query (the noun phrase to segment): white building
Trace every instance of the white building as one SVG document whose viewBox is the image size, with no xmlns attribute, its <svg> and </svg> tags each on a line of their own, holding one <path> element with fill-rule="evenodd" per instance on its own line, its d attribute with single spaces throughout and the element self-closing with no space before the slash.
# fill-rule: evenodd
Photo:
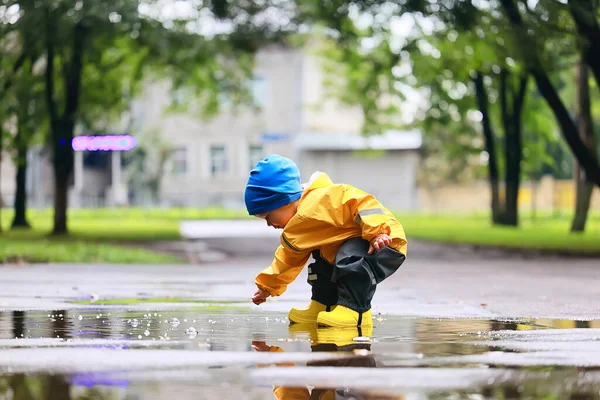
<svg viewBox="0 0 600 400">
<path fill-rule="evenodd" d="M 168 83 L 151 85 L 139 101 L 135 113 L 146 127 L 157 127 L 177 148 L 162 184 L 161 198 L 169 204 L 191 206 L 224 204 L 242 207 L 244 185 L 250 169 L 268 153 L 277 153 L 293 158 L 298 164 L 306 181 L 314 169 L 328 172 L 334 181 L 353 184 L 377 195 L 390 207 L 398 209 L 413 209 L 417 207 L 416 170 L 419 161 L 417 151 L 421 144 L 420 132 L 402 132 L 369 139 L 360 136 L 363 119 L 360 109 L 341 106 L 338 102 L 325 98 L 321 62 L 318 57 L 306 51 L 278 46 L 273 46 L 260 51 L 257 56 L 253 91 L 257 102 L 262 106 L 262 112 L 248 111 L 235 116 L 226 112 L 210 121 L 203 121 L 188 114 L 166 114 L 162 112 L 171 102 Z M 382 157 L 370 158 L 356 156 L 355 151 L 370 148 L 388 151 Z"/>
<path fill-rule="evenodd" d="M 138 127 L 145 131 L 153 129 L 159 132 L 175 150 L 167 164 L 160 191 L 161 203 L 174 206 L 223 206 L 242 207 L 244 186 L 250 169 L 268 153 L 278 153 L 293 159 L 298 163 L 305 181 L 315 169 L 327 172 L 335 182 L 352 184 L 377 196 L 388 207 L 399 211 L 418 208 L 416 173 L 419 161 L 418 153 L 421 143 L 420 132 L 399 132 L 367 138 L 360 135 L 363 119 L 360 108 L 341 106 L 336 100 L 325 98 L 321 60 L 307 50 L 293 49 L 277 45 L 266 48 L 257 53 L 253 90 L 256 101 L 261 107 L 261 111 L 247 110 L 234 114 L 226 109 L 213 119 L 206 121 L 191 113 L 165 112 L 175 99 L 168 82 L 157 82 L 147 85 L 143 93 L 133 106 L 133 115 Z M 77 157 L 72 195 L 72 204 L 86 206 L 118 204 L 126 201 L 123 191 L 115 190 L 125 182 L 119 171 L 118 158 L 107 154 L 90 154 Z M 382 150 L 380 157 L 366 157 L 356 153 L 366 149 Z M 129 196 L 133 205 L 142 201 L 139 196 Z M 44 198 L 48 197 L 47 190 L 34 183 L 36 190 L 45 192 Z"/>
</svg>

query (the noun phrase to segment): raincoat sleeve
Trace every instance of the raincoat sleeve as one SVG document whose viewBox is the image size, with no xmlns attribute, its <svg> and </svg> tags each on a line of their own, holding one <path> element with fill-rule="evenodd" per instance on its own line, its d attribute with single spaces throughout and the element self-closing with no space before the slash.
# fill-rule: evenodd
<svg viewBox="0 0 600 400">
<path fill-rule="evenodd" d="M 272 263 L 268 268 L 264 270 L 256 277 L 255 282 L 258 288 L 266 291 L 272 296 L 278 296 L 284 293 L 288 284 L 292 283 L 303 269 L 310 256 L 310 251 L 301 251 L 292 248 L 284 242 L 286 241 L 284 234 L 282 234 L 282 239 L 283 243 L 279 246 L 276 252 Z"/>
<path fill-rule="evenodd" d="M 352 197 L 346 203 L 349 207 L 355 222 L 360 226 L 362 233 L 362 238 L 370 242 L 377 236 L 381 234 L 391 235 L 392 230 L 391 225 L 393 217 L 386 210 L 378 200 L 373 195 L 366 193 L 357 191 L 352 193 Z"/>
</svg>

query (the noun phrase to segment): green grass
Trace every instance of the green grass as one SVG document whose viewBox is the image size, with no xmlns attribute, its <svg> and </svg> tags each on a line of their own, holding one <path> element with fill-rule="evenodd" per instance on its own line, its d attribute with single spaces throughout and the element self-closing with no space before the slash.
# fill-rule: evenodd
<svg viewBox="0 0 600 400">
<path fill-rule="evenodd" d="M 489 215 L 485 213 L 465 215 L 447 214 L 432 215 L 422 214 L 397 214 L 404 227 L 408 238 L 412 238 L 445 243 L 458 244 L 466 244 L 523 249 L 547 250 L 576 253 L 595 253 L 600 254 L 600 212 L 594 210 L 589 216 L 585 233 L 569 233 L 572 215 L 568 213 L 557 214 L 548 212 L 538 212 L 534 219 L 531 214 L 523 213 L 520 217 L 520 226 L 516 228 L 493 226 L 490 221 Z"/>
<path fill-rule="evenodd" d="M 70 210 L 68 218 L 69 236 L 58 238 L 49 237 L 52 228 L 53 210 L 29 210 L 28 219 L 34 229 L 4 232 L 0 237 L 0 262 L 14 261 L 37 262 L 84 262 L 154 264 L 179 263 L 183 262 L 180 258 L 130 246 L 126 247 L 121 244 L 131 244 L 175 240 L 180 239 L 179 224 L 182 219 L 231 219 L 248 218 L 247 214 L 237 210 L 213 209 L 147 209 L 131 208 L 127 209 L 96 209 Z M 0 220 L 4 229 L 9 227 L 13 217 L 13 210 L 3 209 Z"/>
<path fill-rule="evenodd" d="M 88 240 L 107 241 L 145 242 L 159 240 L 176 240 L 180 239 L 179 230 L 179 224 L 181 220 L 231 219 L 250 218 L 246 213 L 239 210 L 231 210 L 215 208 L 207 209 L 183 209 L 179 208 L 167 209 L 151 209 L 130 208 L 126 209 L 96 209 L 70 210 L 68 216 L 70 236 L 74 238 Z M 28 218 L 36 233 L 43 236 L 51 231 L 53 214 L 51 210 L 31 210 L 28 214 Z M 6 228 L 11 224 L 13 214 L 11 210 L 2 210 L 2 226 Z"/>
<path fill-rule="evenodd" d="M 171 264 L 184 262 L 180 258 L 140 248 L 122 246 L 73 238 L 60 238 L 54 239 L 45 237 L 34 231 L 30 233 L 21 232 L 6 234 L 0 237 L 0 262 L 58 262 L 101 263 L 148 264 Z"/>
<path fill-rule="evenodd" d="M 241 210 L 209 209 L 129 209 L 70 210 L 69 215 L 70 236 L 52 239 L 48 236 L 52 226 L 52 210 L 33 210 L 28 214 L 33 230 L 4 232 L 0 237 L 0 262 L 13 261 L 48 262 L 86 262 L 159 264 L 183 262 L 178 258 L 135 247 L 136 244 L 167 240 L 179 240 L 179 221 L 189 219 L 241 219 L 250 218 Z M 600 253 L 600 211 L 593 211 L 589 217 L 586 232 L 582 234 L 571 234 L 569 230 L 572 216 L 568 213 L 538 212 L 534 220 L 531 215 L 522 212 L 519 228 L 492 226 L 487 213 L 471 214 L 439 214 L 433 215 L 420 213 L 398 214 L 409 239 L 419 239 L 447 243 L 584 253 Z M 2 225 L 6 230 L 12 219 L 12 211 L 4 209 L 1 216 Z"/>
</svg>

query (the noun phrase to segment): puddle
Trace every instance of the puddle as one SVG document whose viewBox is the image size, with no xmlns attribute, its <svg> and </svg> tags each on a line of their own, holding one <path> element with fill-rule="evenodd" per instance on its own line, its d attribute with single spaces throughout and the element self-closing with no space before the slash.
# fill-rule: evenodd
<svg viewBox="0 0 600 400">
<path fill-rule="evenodd" d="M 295 325 L 290 327 L 285 313 L 256 314 L 249 311 L 211 305 L 207 307 L 152 311 L 125 310 L 113 308 L 0 312 L 0 399 L 177 399 L 194 398 L 304 399 L 479 398 L 544 398 L 559 393 L 559 398 L 580 397 L 600 399 L 600 321 L 533 320 L 428 319 L 376 316 L 371 338 L 359 337 L 369 332 L 325 329 Z"/>
</svg>

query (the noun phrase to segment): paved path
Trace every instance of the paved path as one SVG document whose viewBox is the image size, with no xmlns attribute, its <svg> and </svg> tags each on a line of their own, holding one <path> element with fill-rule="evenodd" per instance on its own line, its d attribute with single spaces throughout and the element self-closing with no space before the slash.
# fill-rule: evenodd
<svg viewBox="0 0 600 400">
<path fill-rule="evenodd" d="M 374 301 L 374 311 L 406 316 L 457 317 L 540 317 L 574 319 L 600 319 L 600 264 L 599 260 L 548 258 L 527 259 L 518 256 L 508 257 L 504 254 L 483 254 L 416 243 L 409 250 L 409 258 L 400 270 L 380 286 Z M 195 265 L 151 266 L 117 265 L 60 265 L 1 266 L 0 309 L 43 308 L 65 307 L 64 300 L 83 299 L 95 296 L 102 298 L 129 297 L 173 297 L 248 301 L 254 290 L 253 279 L 257 272 L 269 264 L 270 255 L 228 259 L 222 262 Z M 271 300 L 259 309 L 284 311 L 293 306 L 304 304 L 309 298 L 310 289 L 306 282 L 306 268 L 284 295 Z"/>
<path fill-rule="evenodd" d="M 512 254 L 502 250 L 475 250 L 469 246 L 450 246 L 419 242 L 409 238 L 409 249 L 408 260 L 400 270 L 380 287 L 374 302 L 374 310 L 402 315 L 445 316 L 549 317 L 564 318 L 600 319 L 600 259 L 563 258 L 554 256 L 538 256 L 531 254 Z M 278 232 L 265 226 L 264 221 L 229 221 L 218 229 L 209 221 L 196 221 L 182 224 L 182 235 L 201 240 L 211 248 L 234 257 L 248 257 L 247 263 L 234 261 L 223 264 L 229 268 L 219 268 L 219 273 L 241 278 L 243 282 L 251 280 L 256 271 L 268 264 L 273 250 L 278 244 Z M 303 274 L 290 288 L 289 292 L 278 300 L 296 302 L 307 299 L 309 290 Z M 241 288 L 234 294 L 239 297 L 243 293 Z"/>
</svg>

